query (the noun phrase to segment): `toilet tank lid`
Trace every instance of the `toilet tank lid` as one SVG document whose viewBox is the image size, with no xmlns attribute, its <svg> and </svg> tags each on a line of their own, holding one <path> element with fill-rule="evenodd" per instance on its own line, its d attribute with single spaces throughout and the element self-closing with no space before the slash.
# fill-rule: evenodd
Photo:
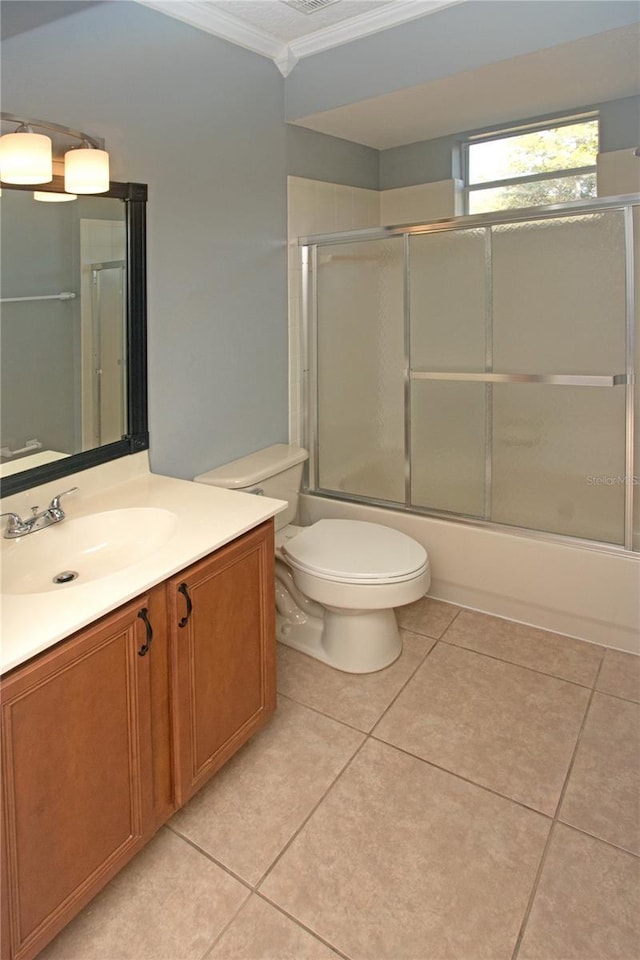
<svg viewBox="0 0 640 960">
<path fill-rule="evenodd" d="M 194 481 L 230 489 L 239 489 L 251 486 L 269 477 L 303 462 L 308 458 L 308 452 L 303 448 L 295 445 L 275 444 L 196 476 Z"/>
</svg>

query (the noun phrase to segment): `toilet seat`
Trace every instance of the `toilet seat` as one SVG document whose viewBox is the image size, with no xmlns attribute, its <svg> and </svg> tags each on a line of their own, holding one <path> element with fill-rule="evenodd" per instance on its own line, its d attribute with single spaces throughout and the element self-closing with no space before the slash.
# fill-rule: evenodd
<svg viewBox="0 0 640 960">
<path fill-rule="evenodd" d="M 428 560 L 425 549 L 413 539 L 394 529 L 373 523 L 348 520 L 320 520 L 282 544 L 281 551 L 293 568 L 320 579 L 341 583 L 364 584 L 385 584 L 400 583 L 420 577 L 427 570 Z"/>
</svg>

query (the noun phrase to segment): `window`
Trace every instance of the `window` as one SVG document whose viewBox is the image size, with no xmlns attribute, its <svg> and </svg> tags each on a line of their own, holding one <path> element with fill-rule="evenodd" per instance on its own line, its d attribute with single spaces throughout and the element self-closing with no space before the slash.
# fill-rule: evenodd
<svg viewBox="0 0 640 960">
<path fill-rule="evenodd" d="M 596 159 L 598 151 L 598 116 L 592 115 L 568 118 L 560 122 L 522 126 L 498 133 L 470 138 L 464 146 L 465 192 L 466 212 L 470 214 L 582 200 L 596 196 Z"/>
</svg>

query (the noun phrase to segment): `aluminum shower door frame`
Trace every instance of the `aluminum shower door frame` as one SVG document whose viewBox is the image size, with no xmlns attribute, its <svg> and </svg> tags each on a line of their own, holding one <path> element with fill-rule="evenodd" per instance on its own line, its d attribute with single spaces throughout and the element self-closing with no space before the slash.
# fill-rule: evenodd
<svg viewBox="0 0 640 960">
<path fill-rule="evenodd" d="M 415 223 L 299 237 L 302 277 L 303 426 L 304 439 L 310 454 L 308 492 L 330 498 L 389 508 L 507 532 L 520 536 L 588 547 L 599 551 L 628 554 L 640 560 L 640 552 L 633 552 L 634 490 L 635 376 L 634 371 L 635 330 L 633 208 L 640 207 L 640 193 L 623 196 Z M 317 351 L 317 250 L 328 245 L 385 239 L 399 236 L 404 238 L 403 326 L 404 330 L 404 472 L 405 502 L 389 501 L 326 489 L 320 486 L 319 457 Z M 492 289 L 491 270 L 491 227 L 501 224 L 517 224 L 543 219 L 558 219 L 619 209 L 623 213 L 625 270 L 625 371 L 606 375 L 493 373 Z M 625 483 L 623 544 L 615 544 L 491 521 L 492 427 L 490 411 L 493 383 L 541 383 L 560 386 L 625 387 Z M 466 373 L 412 369 L 410 351 L 410 268 L 409 245 L 411 236 L 472 229 L 485 228 L 485 373 Z M 483 382 L 485 386 L 485 421 L 484 518 L 416 506 L 411 501 L 411 381 L 420 379 Z"/>
</svg>

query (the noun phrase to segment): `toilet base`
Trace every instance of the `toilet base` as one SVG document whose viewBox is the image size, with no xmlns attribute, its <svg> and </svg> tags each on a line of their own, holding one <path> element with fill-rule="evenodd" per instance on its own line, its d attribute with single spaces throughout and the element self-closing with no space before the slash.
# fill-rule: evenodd
<svg viewBox="0 0 640 960">
<path fill-rule="evenodd" d="M 277 639 L 284 644 L 319 660 L 334 668 L 348 673 L 365 674 L 383 669 L 395 661 L 402 653 L 402 643 L 394 611 L 390 609 L 369 611 L 326 608 L 322 617 L 308 615 L 291 620 L 278 613 L 276 618 L 277 624 Z"/>
</svg>

